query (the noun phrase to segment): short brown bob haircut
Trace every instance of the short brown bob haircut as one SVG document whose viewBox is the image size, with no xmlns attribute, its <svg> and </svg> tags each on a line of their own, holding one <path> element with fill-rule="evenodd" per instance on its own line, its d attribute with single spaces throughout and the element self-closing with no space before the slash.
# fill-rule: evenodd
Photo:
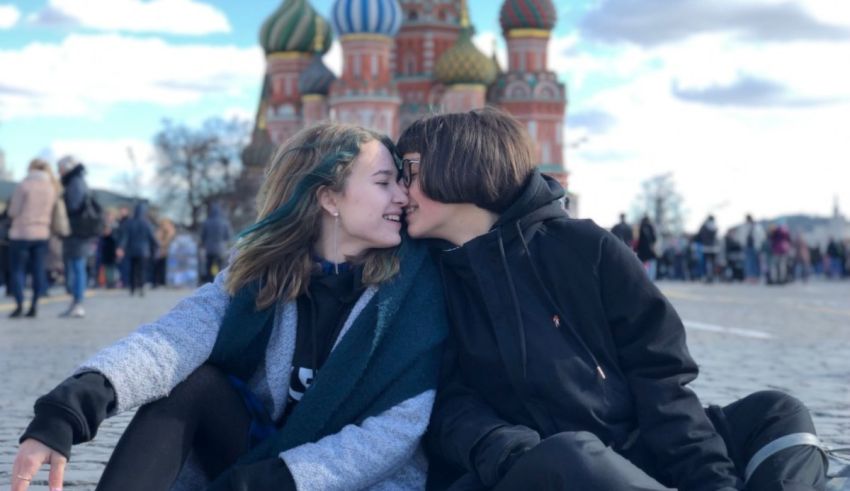
<svg viewBox="0 0 850 491">
<path fill-rule="evenodd" d="M 397 147 L 400 154 L 420 153 L 420 163 L 418 177 L 423 193 L 432 199 L 446 203 L 471 203 L 495 213 L 502 213 L 515 201 L 528 177 L 536 167 L 533 157 L 533 145 L 522 124 L 508 113 L 492 107 L 462 113 L 453 113 L 430 116 L 416 121 L 403 132 L 399 139 Z"/>
</svg>

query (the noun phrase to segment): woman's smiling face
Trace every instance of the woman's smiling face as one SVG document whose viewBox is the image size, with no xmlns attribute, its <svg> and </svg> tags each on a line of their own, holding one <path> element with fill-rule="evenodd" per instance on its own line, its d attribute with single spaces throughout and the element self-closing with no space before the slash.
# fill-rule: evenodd
<svg viewBox="0 0 850 491">
<path fill-rule="evenodd" d="M 347 256 L 358 256 L 367 249 L 392 247 L 400 244 L 401 217 L 404 209 L 408 203 L 407 190 L 398 181 L 398 171 L 389 150 L 380 141 L 372 140 L 362 145 L 361 150 L 352 166 L 350 174 L 341 193 L 333 193 L 333 198 L 339 217 L 338 247 L 340 252 Z"/>
</svg>

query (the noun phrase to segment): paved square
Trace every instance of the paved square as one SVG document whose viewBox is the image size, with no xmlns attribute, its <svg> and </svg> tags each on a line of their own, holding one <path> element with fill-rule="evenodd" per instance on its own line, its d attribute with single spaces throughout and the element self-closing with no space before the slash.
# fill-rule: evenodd
<svg viewBox="0 0 850 491">
<path fill-rule="evenodd" d="M 813 282 L 783 286 L 660 283 L 660 287 L 668 296 L 685 321 L 692 353 L 701 366 L 701 375 L 692 386 L 706 404 L 725 404 L 754 391 L 769 388 L 787 391 L 806 402 L 813 411 L 820 437 L 831 447 L 850 447 L 850 283 Z M 67 304 L 67 297 L 57 294 L 43 302 L 37 319 L 9 320 L 6 315 L 12 310 L 7 298 L 0 301 L 0 372 L 6 373 L 4 384 L 0 384 L 0 488 L 7 489 L 18 438 L 32 415 L 33 402 L 67 376 L 75 366 L 98 349 L 125 335 L 140 324 L 154 319 L 189 294 L 188 290 L 150 290 L 145 298 L 131 297 L 124 291 L 95 291 L 86 303 L 86 319 L 58 319 L 58 315 Z M 127 413 L 105 421 L 93 442 L 75 447 L 66 472 L 66 490 L 92 490 L 112 449 L 132 415 Z M 40 473 L 34 481 L 31 490 L 46 489 L 46 473 Z"/>
</svg>

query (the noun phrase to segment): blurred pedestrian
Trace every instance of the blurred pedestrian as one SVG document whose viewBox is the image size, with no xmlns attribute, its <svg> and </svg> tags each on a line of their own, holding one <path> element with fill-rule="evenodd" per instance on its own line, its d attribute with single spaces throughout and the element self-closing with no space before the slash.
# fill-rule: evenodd
<svg viewBox="0 0 850 491">
<path fill-rule="evenodd" d="M 156 233 L 156 239 L 159 245 L 157 254 L 154 263 L 153 288 L 166 285 L 168 257 L 171 244 L 176 235 L 176 230 L 172 221 L 166 217 L 160 217 L 157 224 Z"/>
<path fill-rule="evenodd" d="M 121 237 L 125 230 L 125 226 L 130 217 L 130 211 L 128 207 L 123 206 L 119 208 L 118 213 L 117 223 L 115 227 L 114 235 L 116 243 L 121 241 Z M 126 287 L 130 284 L 129 275 L 129 259 L 125 257 L 122 257 L 118 259 L 117 267 L 119 275 L 121 287 Z"/>
<path fill-rule="evenodd" d="M 702 245 L 705 277 L 706 282 L 710 283 L 714 281 L 716 270 L 716 260 L 719 247 L 717 239 L 718 229 L 713 215 L 709 215 L 703 223 L 700 228 L 697 235 L 699 241 Z"/>
<path fill-rule="evenodd" d="M 737 230 L 731 229 L 725 234 L 724 241 L 724 248 L 726 263 L 725 273 L 725 278 L 730 281 L 743 281 L 745 278 L 745 253 L 741 243 L 737 239 L 738 234 Z"/>
<path fill-rule="evenodd" d="M 832 279 L 840 279 L 843 275 L 843 247 L 840 241 L 833 237 L 828 241 L 826 253 L 829 267 L 828 272 L 828 276 Z"/>
<path fill-rule="evenodd" d="M 799 279 L 805 282 L 807 281 L 811 270 L 811 260 L 809 248 L 804 236 L 798 232 L 795 236 L 793 245 L 794 255 L 794 272 L 795 279 Z"/>
<path fill-rule="evenodd" d="M 155 235 L 154 229 L 147 216 L 147 206 L 141 202 L 136 204 L 133 217 L 126 222 L 118 247 L 118 257 L 127 256 L 129 263 L 129 291 L 132 296 L 137 290 L 140 296 L 144 296 L 144 286 L 149 258 L 156 257 L 158 245 Z"/>
<path fill-rule="evenodd" d="M 772 230 L 769 237 L 771 253 L 770 257 L 769 284 L 785 284 L 788 280 L 788 261 L 791 250 L 791 240 L 790 233 L 787 227 L 784 223 L 778 223 Z"/>
<path fill-rule="evenodd" d="M 824 258 L 821 246 L 820 244 L 814 244 L 809 247 L 809 254 L 813 272 L 814 275 L 819 278 L 824 274 Z"/>
<path fill-rule="evenodd" d="M 744 247 L 744 255 L 745 275 L 748 282 L 753 283 L 757 283 L 761 276 L 761 251 L 765 238 L 765 232 L 762 226 L 756 222 L 750 214 L 746 214 L 746 223 L 738 229 L 738 240 Z"/>
<path fill-rule="evenodd" d="M 224 215 L 218 203 L 213 203 L 209 206 L 207 218 L 203 224 L 201 232 L 201 245 L 205 253 L 206 261 L 206 266 L 202 280 L 204 282 L 212 281 L 215 276 L 225 265 L 225 260 L 229 242 L 231 238 L 232 234 L 230 223 Z"/>
<path fill-rule="evenodd" d="M 624 242 L 629 248 L 633 248 L 634 244 L 633 245 L 634 237 L 633 230 L 631 224 L 627 223 L 626 220 L 625 214 L 621 213 L 619 216 L 620 221 L 611 230 L 612 234 L 614 235 Z"/>
<path fill-rule="evenodd" d="M 71 303 L 61 316 L 68 317 L 81 318 L 85 316 L 85 310 L 83 305 L 88 281 L 87 266 L 88 257 L 91 253 L 93 242 L 100 232 L 88 226 L 88 222 L 83 220 L 84 216 L 88 217 L 87 202 L 89 189 L 84 177 L 85 169 L 82 163 L 78 162 L 71 156 L 66 156 L 58 161 L 58 166 L 64 191 L 64 201 L 71 224 L 71 235 L 63 240 L 63 257 L 66 288 L 72 299 Z"/>
<path fill-rule="evenodd" d="M 104 229 L 98 240 L 98 250 L 99 264 L 97 269 L 98 273 L 98 284 L 101 284 L 100 276 L 103 274 L 102 285 L 110 289 L 116 287 L 116 276 L 118 260 L 117 222 L 114 211 L 107 211 Z"/>
<path fill-rule="evenodd" d="M 0 285 L 4 288 L 6 296 L 12 296 L 11 285 L 11 274 L 9 260 L 9 240 L 8 235 L 11 224 L 11 219 L 8 215 L 8 206 L 6 202 L 0 202 Z"/>
<path fill-rule="evenodd" d="M 656 267 L 657 255 L 655 251 L 655 244 L 657 240 L 657 236 L 654 225 L 646 214 L 641 220 L 640 224 L 636 250 L 638 257 L 643 264 L 646 271 L 652 281 L 656 280 Z"/>
<path fill-rule="evenodd" d="M 46 161 L 35 159 L 30 163 L 27 177 L 16 186 L 9 207 L 9 215 L 12 221 L 9 231 L 12 278 L 12 287 L 16 304 L 15 310 L 10 314 L 11 319 L 23 316 L 23 292 L 27 268 L 31 269 L 33 280 L 33 296 L 26 317 L 36 317 L 39 298 L 45 289 L 46 281 L 45 259 L 54 207 L 59 196 L 58 187 Z"/>
</svg>

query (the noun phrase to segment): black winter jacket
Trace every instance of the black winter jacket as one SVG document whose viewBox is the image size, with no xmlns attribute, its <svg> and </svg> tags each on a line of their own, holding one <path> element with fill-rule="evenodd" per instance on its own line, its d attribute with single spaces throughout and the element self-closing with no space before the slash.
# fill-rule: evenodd
<svg viewBox="0 0 850 491">
<path fill-rule="evenodd" d="M 696 395 L 685 386 L 697 376 L 698 369 L 686 346 L 683 324 L 671 305 L 648 278 L 634 253 L 618 239 L 589 220 L 568 219 L 559 201 L 564 192 L 554 181 L 535 172 L 517 201 L 501 216 L 491 231 L 457 248 L 439 252 L 452 328 L 427 443 L 430 450 L 455 466 L 475 473 L 486 487 L 496 483 L 519 446 L 565 431 L 589 431 L 630 459 L 662 483 L 683 490 L 733 489 L 741 486 L 721 438 L 712 427 Z"/>
</svg>

